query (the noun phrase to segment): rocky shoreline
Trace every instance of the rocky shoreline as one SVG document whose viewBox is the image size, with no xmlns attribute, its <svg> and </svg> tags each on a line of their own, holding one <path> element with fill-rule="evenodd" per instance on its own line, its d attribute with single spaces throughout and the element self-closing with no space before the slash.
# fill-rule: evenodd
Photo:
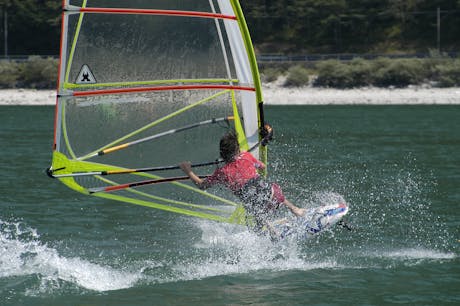
<svg viewBox="0 0 460 306">
<path fill-rule="evenodd" d="M 270 105 L 397 105 L 402 104 L 407 105 L 430 104 L 443 105 L 460 104 L 460 88 L 435 88 L 413 87 L 398 89 L 365 88 L 341 90 L 337 89 L 305 87 L 301 88 L 289 88 L 283 87 L 273 84 L 264 84 L 263 89 L 265 104 Z M 13 89 L 0 90 L 0 105 L 54 105 L 56 100 L 55 94 L 55 90 Z"/>
</svg>

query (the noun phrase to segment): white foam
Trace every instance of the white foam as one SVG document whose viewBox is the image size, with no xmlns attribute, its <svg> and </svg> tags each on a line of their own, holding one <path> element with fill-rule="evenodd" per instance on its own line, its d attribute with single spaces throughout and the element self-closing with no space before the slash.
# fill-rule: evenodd
<svg viewBox="0 0 460 306">
<path fill-rule="evenodd" d="M 434 259 L 432 260 L 445 259 L 452 259 L 456 258 L 456 254 L 449 252 L 443 252 L 435 250 L 413 248 L 415 249 L 404 249 L 391 251 L 384 253 L 385 257 L 401 259 L 425 259 L 429 260 Z"/>
<path fill-rule="evenodd" d="M 273 243 L 266 237 L 262 237 L 248 231 L 242 227 L 237 227 L 230 225 L 199 220 L 194 223 L 199 227 L 202 232 L 202 240 L 194 246 L 203 249 L 207 251 L 207 257 L 200 260 L 192 259 L 188 262 L 177 264 L 174 268 L 178 277 L 184 280 L 198 279 L 222 275 L 237 274 L 243 274 L 266 270 L 278 272 L 292 270 L 309 270 L 323 268 L 336 268 L 339 266 L 334 259 L 328 260 L 309 260 L 309 258 L 299 247 L 298 242 L 291 240 L 287 240 L 280 243 Z"/>
<path fill-rule="evenodd" d="M 322 191 L 318 192 L 313 192 L 311 201 L 307 204 L 309 208 L 314 208 L 320 206 L 325 206 L 338 204 L 342 203 L 346 203 L 346 202 L 342 195 L 339 194 L 335 192 L 329 191 Z"/>
<path fill-rule="evenodd" d="M 49 286 L 59 287 L 59 285 L 62 281 L 69 282 L 86 289 L 98 291 L 102 291 L 115 290 L 132 287 L 140 278 L 142 274 L 123 271 L 111 267 L 93 263 L 78 257 L 67 258 L 60 255 L 56 249 L 48 247 L 47 245 L 40 242 L 39 237 L 35 230 L 28 228 L 23 224 L 19 222 L 8 222 L 0 221 L 0 277 L 4 277 L 34 275 L 38 275 L 41 282 L 40 288 L 36 290 L 27 290 L 31 295 L 50 290 Z"/>
<path fill-rule="evenodd" d="M 368 252 L 364 251 L 360 256 L 365 257 L 381 259 L 385 261 L 390 261 L 395 263 L 399 262 L 408 265 L 417 265 L 429 261 L 438 261 L 451 260 L 457 258 L 456 254 L 452 252 L 438 250 L 419 247 L 412 248 L 405 248 L 389 250 L 375 250 Z M 360 254 L 355 254 L 358 256 Z"/>
</svg>

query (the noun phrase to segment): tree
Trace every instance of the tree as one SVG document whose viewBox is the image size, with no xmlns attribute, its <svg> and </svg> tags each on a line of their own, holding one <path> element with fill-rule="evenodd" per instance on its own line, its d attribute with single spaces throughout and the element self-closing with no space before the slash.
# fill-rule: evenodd
<svg viewBox="0 0 460 306">
<path fill-rule="evenodd" d="M 58 53 L 59 47 L 59 33 L 60 29 L 59 25 L 60 17 L 60 5 L 59 1 L 51 0 L 0 0 L 0 7 L 7 11 L 8 15 L 8 35 L 9 39 L 8 44 L 10 54 L 46 54 L 53 55 Z"/>
<path fill-rule="evenodd" d="M 426 52 L 430 49 L 437 49 L 437 8 L 441 8 L 441 46 L 443 51 L 458 51 L 460 47 L 460 0 L 240 0 L 254 44 L 258 52 L 267 53 L 344 53 L 348 52 L 359 53 L 379 53 L 400 51 L 405 52 Z M 8 45 L 10 54 L 43 55 L 54 55 L 59 53 L 61 4 L 60 0 L 0 0 L 0 11 L 8 13 Z M 0 38 L 3 38 L 4 30 L 2 21 L 0 27 Z"/>
</svg>

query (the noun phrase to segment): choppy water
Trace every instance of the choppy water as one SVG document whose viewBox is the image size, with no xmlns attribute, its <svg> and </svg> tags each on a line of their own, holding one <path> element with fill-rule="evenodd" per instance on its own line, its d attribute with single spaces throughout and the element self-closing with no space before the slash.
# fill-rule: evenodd
<svg viewBox="0 0 460 306">
<path fill-rule="evenodd" d="M 312 206 L 337 194 L 344 196 L 352 208 L 348 219 L 356 228 L 354 232 L 338 229 L 306 242 L 286 241 L 276 244 L 236 227 L 176 215 L 160 211 L 83 196 L 46 177 L 44 170 L 50 163 L 54 111 L 52 107 L 2 107 L 0 113 L 0 305 L 229 305 L 253 304 L 266 305 L 384 305 L 391 304 L 436 305 L 460 304 L 460 106 L 274 106 L 266 108 L 266 116 L 275 128 L 275 141 L 270 148 L 270 176 L 280 182 L 289 198 L 300 206 Z"/>
</svg>

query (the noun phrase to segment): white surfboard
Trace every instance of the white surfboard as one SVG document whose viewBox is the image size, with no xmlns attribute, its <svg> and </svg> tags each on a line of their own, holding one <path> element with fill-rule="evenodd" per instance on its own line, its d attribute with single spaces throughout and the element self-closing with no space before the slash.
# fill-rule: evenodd
<svg viewBox="0 0 460 306">
<path fill-rule="evenodd" d="M 319 234 L 329 229 L 342 219 L 348 212 L 349 208 L 345 201 L 340 201 L 340 202 L 333 204 L 318 207 L 307 210 L 306 214 L 302 217 L 294 217 L 277 220 L 271 223 L 269 231 L 273 239 L 281 239 L 295 235 L 295 237 L 302 239 L 309 238 Z"/>
</svg>

